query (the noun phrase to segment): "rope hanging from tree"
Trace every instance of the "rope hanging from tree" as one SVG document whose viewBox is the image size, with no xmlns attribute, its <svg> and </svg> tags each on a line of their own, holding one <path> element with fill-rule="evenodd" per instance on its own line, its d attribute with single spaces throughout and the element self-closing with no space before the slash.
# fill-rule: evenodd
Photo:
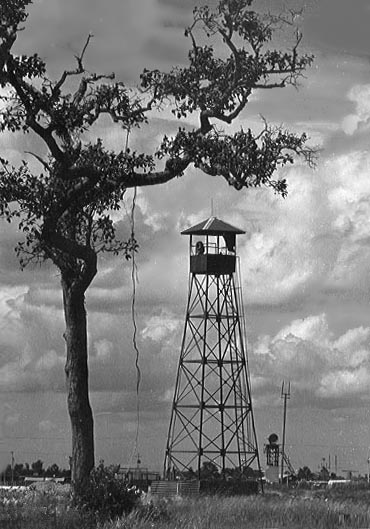
<svg viewBox="0 0 370 529">
<path fill-rule="evenodd" d="M 137 342 L 136 304 L 136 291 L 138 279 L 137 270 L 137 266 L 135 258 L 135 249 L 132 252 L 132 263 L 131 272 L 132 288 L 131 311 L 131 315 L 133 328 L 132 343 L 135 353 L 136 383 L 136 429 L 133 453 L 137 455 L 137 459 L 139 459 L 138 448 L 139 443 L 140 421 L 140 394 L 141 372 L 139 362 L 140 354 Z M 131 214 L 131 238 L 133 242 L 135 239 L 135 213 L 137 194 L 137 188 L 135 187 L 132 201 Z"/>
<path fill-rule="evenodd" d="M 132 286 L 131 309 L 131 317 L 133 329 L 132 339 L 132 343 L 135 354 L 136 384 L 136 427 L 134 443 L 131 455 L 129 461 L 129 467 L 131 467 L 132 459 L 136 455 L 137 462 L 139 465 L 139 455 L 138 448 L 139 444 L 140 422 L 140 395 L 141 373 L 139 362 L 140 357 L 140 353 L 137 342 L 137 336 L 136 307 L 136 294 L 138 278 L 135 249 L 135 214 L 137 195 L 137 187 L 134 187 L 134 191 L 132 199 L 130 217 L 131 232 L 130 236 L 132 245 L 131 258 L 131 276 Z M 128 127 L 126 138 L 126 144 L 125 149 L 128 149 L 130 129 Z"/>
</svg>

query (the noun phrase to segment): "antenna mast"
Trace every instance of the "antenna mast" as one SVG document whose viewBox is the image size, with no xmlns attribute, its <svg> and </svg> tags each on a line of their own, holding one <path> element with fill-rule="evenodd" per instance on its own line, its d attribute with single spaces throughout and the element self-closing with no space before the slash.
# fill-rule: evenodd
<svg viewBox="0 0 370 529">
<path fill-rule="evenodd" d="M 285 449 L 285 440 L 286 426 L 287 404 L 287 400 L 290 399 L 290 380 L 287 385 L 284 381 L 282 383 L 281 398 L 284 399 L 283 407 L 283 427 L 282 442 L 281 465 L 281 483 L 284 484 L 284 471 Z"/>
</svg>

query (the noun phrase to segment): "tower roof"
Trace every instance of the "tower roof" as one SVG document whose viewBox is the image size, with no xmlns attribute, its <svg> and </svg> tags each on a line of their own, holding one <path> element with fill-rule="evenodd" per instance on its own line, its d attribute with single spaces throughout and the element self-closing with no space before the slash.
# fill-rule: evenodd
<svg viewBox="0 0 370 529">
<path fill-rule="evenodd" d="M 181 234 L 194 235 L 212 235 L 235 234 L 245 234 L 245 231 L 235 227 L 215 217 L 210 217 L 202 222 L 181 232 Z"/>
</svg>

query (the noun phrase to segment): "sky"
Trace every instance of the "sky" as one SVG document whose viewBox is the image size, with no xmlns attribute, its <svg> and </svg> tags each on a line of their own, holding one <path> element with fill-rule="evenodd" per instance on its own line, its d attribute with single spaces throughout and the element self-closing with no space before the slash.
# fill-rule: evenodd
<svg viewBox="0 0 370 529">
<path fill-rule="evenodd" d="M 262 114 L 268 121 L 309 135 L 311 144 L 319 149 L 316 169 L 309 169 L 301 160 L 279 173 L 288 179 L 288 197 L 283 199 L 264 189 L 237 192 L 220 179 L 209 177 L 190 167 L 182 178 L 156 188 L 139 190 L 135 212 L 135 229 L 140 247 L 136 260 L 138 277 L 136 307 L 141 373 L 138 424 L 135 360 L 131 314 L 132 288 L 130 264 L 122 258 L 100 257 L 99 272 L 87 294 L 91 402 L 95 417 L 96 459 L 127 466 L 136 464 L 136 447 L 144 467 L 161 470 L 184 321 L 188 279 L 188 240 L 179 232 L 211 216 L 211 202 L 216 216 L 246 231 L 238 237 L 253 403 L 261 460 L 264 467 L 263 445 L 272 431 L 281 436 L 283 412 L 280 392 L 283 379 L 291 383 L 286 432 L 287 452 L 295 469 L 307 464 L 315 472 L 324 461 L 340 473 L 347 468 L 366 474 L 370 443 L 370 60 L 370 5 L 367 0 L 309 0 L 300 22 L 304 36 L 301 49 L 316 56 L 300 87 L 255 92 L 237 126 L 259 128 Z M 20 271 L 14 248 L 21 236 L 15 227 L 2 224 L 0 231 L 0 467 L 10 462 L 12 450 L 17 463 L 42 459 L 46 466 L 54 462 L 67 468 L 70 451 L 70 429 L 66 406 L 62 301 L 58 271 L 50 265 Z M 95 34 L 86 55 L 87 69 L 108 73 L 115 71 L 118 78 L 133 86 L 144 68 L 168 69 L 185 61 L 189 43 L 182 30 L 191 20 L 193 0 L 34 0 L 26 25 L 17 42 L 18 53 L 37 51 L 48 63 L 53 77 L 72 65 L 89 32 Z M 174 132 L 179 125 L 166 110 L 129 138 L 133 145 L 152 147 L 164 131 Z M 34 137 L 5 134 L 1 137 L 1 156 L 15 161 L 28 158 L 25 152 L 40 147 Z M 113 148 L 123 148 L 126 138 L 120 130 L 104 122 L 93 130 Z M 117 221 L 128 230 L 132 196 L 129 192 Z M 254 0 L 257 9 L 280 7 L 280 1 Z M 279 45 L 290 44 L 283 36 L 278 36 Z"/>
</svg>

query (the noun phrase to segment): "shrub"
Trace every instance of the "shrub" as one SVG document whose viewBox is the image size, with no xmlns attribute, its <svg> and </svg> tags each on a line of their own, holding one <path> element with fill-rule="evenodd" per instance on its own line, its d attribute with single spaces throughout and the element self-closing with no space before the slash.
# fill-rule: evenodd
<svg viewBox="0 0 370 529">
<path fill-rule="evenodd" d="M 93 514 L 96 516 L 97 520 L 102 521 L 110 519 L 114 519 L 130 512 L 137 505 L 139 498 L 139 491 L 134 487 L 129 487 L 123 480 L 116 477 L 117 467 L 111 466 L 106 468 L 102 462 L 100 465 L 91 472 L 89 480 L 86 486 L 75 498 L 75 503 L 78 508 Z"/>
</svg>

